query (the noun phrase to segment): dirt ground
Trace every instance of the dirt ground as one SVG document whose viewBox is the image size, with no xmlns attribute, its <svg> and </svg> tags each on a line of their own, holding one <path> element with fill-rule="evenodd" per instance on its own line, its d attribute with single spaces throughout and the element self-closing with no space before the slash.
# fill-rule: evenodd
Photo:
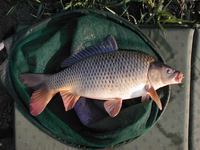
<svg viewBox="0 0 200 150">
<path fill-rule="evenodd" d="M 14 124 L 13 120 L 14 115 L 13 114 L 14 112 L 12 99 L 11 101 L 4 90 L 2 90 L 2 85 L 0 85 L 0 149 L 4 150 L 5 149 L 10 149 L 10 150 L 14 149 L 14 128 L 13 124 Z M 14 16 L 9 16 L 9 17 L 5 15 L 8 10 L 9 10 L 10 4 L 3 0 L 0 0 L 0 41 L 7 36 L 13 32 L 13 28 L 15 28 L 16 24 L 16 20 Z M 0 54 L 0 65 L 6 56 L 5 51 L 1 51 Z"/>
<path fill-rule="evenodd" d="M 12 6 L 14 6 L 16 2 L 12 0 L 0 0 L 0 42 L 14 33 L 18 25 L 22 24 L 30 24 L 34 22 L 34 18 L 30 15 L 31 11 L 30 6 L 28 7 L 27 3 L 21 3 L 10 15 L 6 15 Z M 13 102 L 7 94 L 5 90 L 3 90 L 1 83 L 0 85 L 0 149 L 3 150 L 14 150 L 15 145 L 14 140 L 14 104 Z M 0 64 L 2 63 L 6 56 L 6 51 L 4 50 L 0 52 Z"/>
</svg>

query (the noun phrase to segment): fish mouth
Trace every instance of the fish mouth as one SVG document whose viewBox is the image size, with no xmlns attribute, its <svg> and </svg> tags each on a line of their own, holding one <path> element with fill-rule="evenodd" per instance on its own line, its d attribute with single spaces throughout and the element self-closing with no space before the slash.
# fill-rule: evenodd
<svg viewBox="0 0 200 150">
<path fill-rule="evenodd" d="M 184 74 L 180 72 L 177 72 L 175 77 L 175 81 L 178 83 L 182 83 L 183 77 L 184 79 Z"/>
</svg>

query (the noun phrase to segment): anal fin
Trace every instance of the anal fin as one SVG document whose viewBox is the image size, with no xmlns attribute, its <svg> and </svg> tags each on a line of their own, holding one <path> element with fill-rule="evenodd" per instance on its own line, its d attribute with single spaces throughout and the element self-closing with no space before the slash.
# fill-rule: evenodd
<svg viewBox="0 0 200 150">
<path fill-rule="evenodd" d="M 117 116 L 121 109 L 122 105 L 122 99 L 119 98 L 115 98 L 115 100 L 108 100 L 104 102 L 104 107 L 108 114 L 112 117 L 113 117 Z"/>
<path fill-rule="evenodd" d="M 62 91 L 60 92 L 63 102 L 65 109 L 65 111 L 71 110 L 75 105 L 78 100 L 79 100 L 80 96 L 75 95 L 66 90 L 67 91 Z"/>
</svg>

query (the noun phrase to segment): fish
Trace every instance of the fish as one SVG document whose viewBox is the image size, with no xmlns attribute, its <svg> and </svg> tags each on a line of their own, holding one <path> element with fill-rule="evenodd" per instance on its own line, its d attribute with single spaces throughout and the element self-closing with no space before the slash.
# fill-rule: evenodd
<svg viewBox="0 0 200 150">
<path fill-rule="evenodd" d="M 55 94 L 60 93 L 66 111 L 72 110 L 79 99 L 81 97 L 89 98 L 93 100 L 104 100 L 104 108 L 110 117 L 114 117 L 118 115 L 121 109 L 123 100 L 132 99 L 132 98 L 141 97 L 142 102 L 148 101 L 150 96 L 160 110 L 162 110 L 162 104 L 156 90 L 167 85 L 176 84 L 181 84 L 184 76 L 182 72 L 178 71 L 171 67 L 163 63 L 158 61 L 155 57 L 143 52 L 128 50 L 124 50 L 119 48 L 113 35 L 108 35 L 104 40 L 97 44 L 86 48 L 63 61 L 61 65 L 62 69 L 61 71 L 53 74 L 40 74 L 24 73 L 20 75 L 20 79 L 24 85 L 34 89 L 30 99 L 30 113 L 34 116 L 39 115 L 45 108 Z"/>
</svg>

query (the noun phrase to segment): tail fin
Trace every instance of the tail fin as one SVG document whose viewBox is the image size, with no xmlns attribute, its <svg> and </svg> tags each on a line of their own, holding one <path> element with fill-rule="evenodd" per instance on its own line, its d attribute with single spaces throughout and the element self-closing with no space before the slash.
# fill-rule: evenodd
<svg viewBox="0 0 200 150">
<path fill-rule="evenodd" d="M 47 89 L 42 88 L 38 90 L 37 90 L 34 92 L 33 93 L 31 97 L 30 104 L 30 111 L 33 116 L 36 116 L 40 114 L 45 108 L 49 102 L 55 94 L 54 92 L 50 91 Z"/>
<path fill-rule="evenodd" d="M 22 74 L 21 73 L 20 78 L 23 83 L 24 84 L 29 87 L 33 87 L 33 88 L 38 86 L 44 82 L 48 77 L 50 75 L 38 74 L 32 74 L 26 73 L 28 74 Z"/>
<path fill-rule="evenodd" d="M 40 114 L 45 108 L 49 102 L 55 94 L 56 93 L 55 91 L 48 88 L 45 84 L 46 78 L 47 80 L 48 75 L 38 74 L 22 74 L 20 77 L 22 82 L 29 87 L 37 87 L 37 90 L 33 92 L 31 97 L 30 104 L 30 111 L 33 116 L 36 116 Z"/>
</svg>

